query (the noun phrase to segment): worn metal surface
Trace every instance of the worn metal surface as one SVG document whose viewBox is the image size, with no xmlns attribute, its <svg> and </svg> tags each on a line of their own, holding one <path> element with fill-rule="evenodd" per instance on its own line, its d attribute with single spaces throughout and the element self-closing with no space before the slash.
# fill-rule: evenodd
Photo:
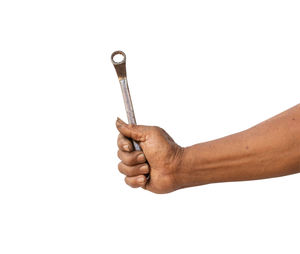
<svg viewBox="0 0 300 254">
<path fill-rule="evenodd" d="M 124 52 L 120 51 L 114 51 L 111 56 L 111 60 L 116 70 L 119 80 L 123 97 L 124 102 L 128 121 L 129 124 L 136 124 L 136 121 L 133 107 L 129 89 L 128 84 L 126 70 L 126 56 Z M 118 62 L 115 61 L 114 58 L 117 55 L 122 55 L 123 57 L 122 61 Z M 140 151 L 141 149 L 139 145 L 136 141 L 133 141 L 133 143 L 135 150 L 139 150 Z"/>
</svg>

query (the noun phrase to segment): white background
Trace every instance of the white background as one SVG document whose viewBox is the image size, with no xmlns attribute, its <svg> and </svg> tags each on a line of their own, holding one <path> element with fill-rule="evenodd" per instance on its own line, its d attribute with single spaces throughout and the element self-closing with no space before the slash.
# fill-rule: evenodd
<svg viewBox="0 0 300 254">
<path fill-rule="evenodd" d="M 214 139 L 246 129 L 299 103 L 300 63 L 300 1 L 218 1 L 214 0 L 206 1 L 128 1 L 23 1 L 1 0 L 0 5 L 0 253 L 146 253 L 300 253 L 300 211 L 299 201 L 300 175 L 260 181 L 216 184 L 182 190 L 166 195 L 159 195 L 127 187 L 117 169 L 117 156 L 115 120 L 117 116 L 126 119 L 120 88 L 110 58 L 112 51 L 120 49 L 126 52 L 129 83 L 138 123 L 163 127 L 180 145 L 185 146 Z"/>
</svg>

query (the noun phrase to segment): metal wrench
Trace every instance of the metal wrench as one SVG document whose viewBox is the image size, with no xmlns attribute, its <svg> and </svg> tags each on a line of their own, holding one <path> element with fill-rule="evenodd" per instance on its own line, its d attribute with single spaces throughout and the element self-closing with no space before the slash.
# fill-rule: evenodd
<svg viewBox="0 0 300 254">
<path fill-rule="evenodd" d="M 133 107 L 129 89 L 128 84 L 126 70 L 126 56 L 124 52 L 120 51 L 114 51 L 111 56 L 111 60 L 114 66 L 118 76 L 120 84 L 124 102 L 128 121 L 129 124 L 135 124 L 136 126 L 136 121 Z M 135 150 L 141 151 L 141 149 L 139 145 L 136 141 L 132 140 Z M 122 61 L 118 62 L 115 61 L 114 58 L 116 55 L 120 55 L 123 57 Z"/>
</svg>

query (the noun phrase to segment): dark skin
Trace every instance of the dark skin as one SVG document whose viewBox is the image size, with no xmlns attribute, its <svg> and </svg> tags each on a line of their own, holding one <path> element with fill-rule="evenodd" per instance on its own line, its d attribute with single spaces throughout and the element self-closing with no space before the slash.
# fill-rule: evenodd
<svg viewBox="0 0 300 254">
<path fill-rule="evenodd" d="M 118 118 L 116 125 L 120 133 L 118 137 L 118 156 L 121 161 L 118 166 L 120 172 L 125 174 L 125 183 L 134 188 L 141 187 L 155 193 L 168 193 L 183 188 L 212 183 L 261 179 L 283 176 L 300 172 L 300 104 L 288 110 L 247 130 L 219 139 L 184 148 L 175 143 L 173 139 L 161 128 L 154 126 L 128 125 Z M 134 151 L 133 146 L 129 138 L 136 140 L 140 145 L 143 151 Z"/>
</svg>

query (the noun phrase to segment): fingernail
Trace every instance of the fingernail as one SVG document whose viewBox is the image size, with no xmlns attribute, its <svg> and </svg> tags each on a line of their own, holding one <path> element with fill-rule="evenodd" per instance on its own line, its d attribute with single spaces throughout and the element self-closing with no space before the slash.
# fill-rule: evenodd
<svg viewBox="0 0 300 254">
<path fill-rule="evenodd" d="M 124 145 L 123 148 L 125 151 L 130 151 L 129 146 L 130 145 Z"/>
<path fill-rule="evenodd" d="M 138 177 L 137 182 L 140 183 L 144 183 L 145 179 L 142 175 L 141 177 Z"/>
<path fill-rule="evenodd" d="M 143 173 L 148 173 L 148 165 L 142 165 L 144 166 L 140 167 L 140 171 Z"/>
<path fill-rule="evenodd" d="M 143 153 L 142 153 L 138 155 L 137 160 L 139 162 L 144 162 L 145 161 L 145 157 Z"/>
</svg>

